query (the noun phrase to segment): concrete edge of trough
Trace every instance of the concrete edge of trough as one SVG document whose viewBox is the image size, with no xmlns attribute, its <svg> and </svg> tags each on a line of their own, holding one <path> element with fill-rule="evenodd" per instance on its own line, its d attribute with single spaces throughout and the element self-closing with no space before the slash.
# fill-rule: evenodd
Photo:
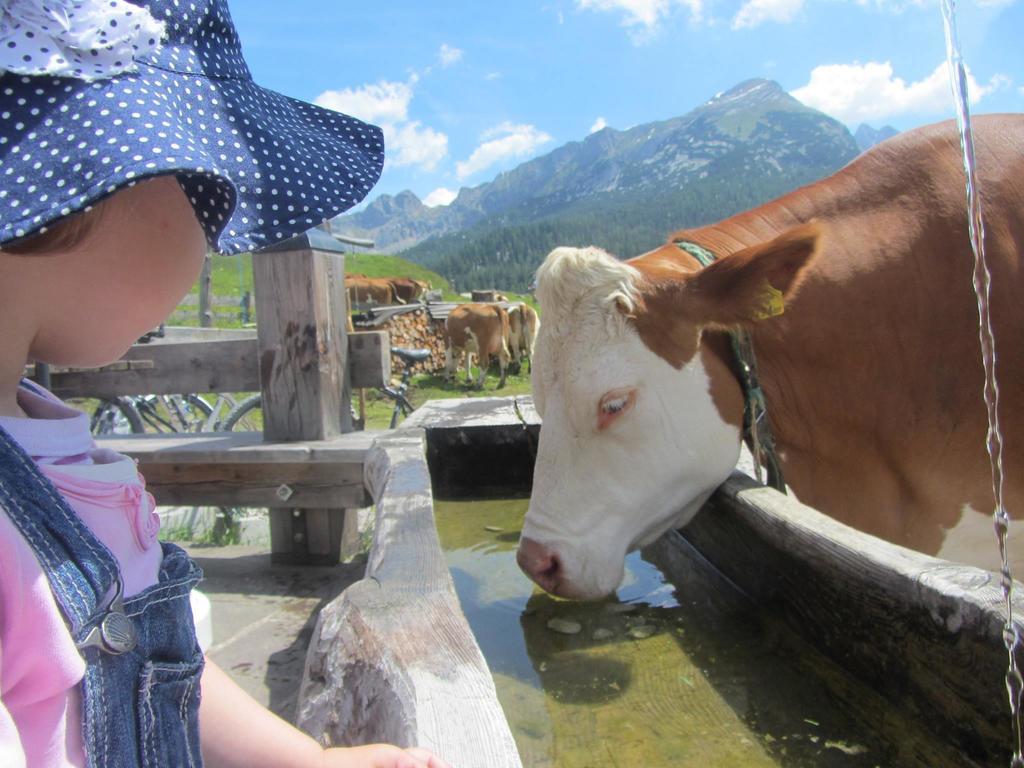
<svg viewBox="0 0 1024 768">
<path fill-rule="evenodd" d="M 376 506 L 374 534 L 365 577 L 345 591 L 321 611 L 310 642 L 296 713 L 297 725 L 328 746 L 380 742 L 429 748 L 457 768 L 522 768 L 516 745 L 497 697 L 492 676 L 461 609 L 435 530 L 431 481 L 425 456 L 426 433 L 412 424 L 377 438 L 365 462 L 364 477 Z"/>
</svg>

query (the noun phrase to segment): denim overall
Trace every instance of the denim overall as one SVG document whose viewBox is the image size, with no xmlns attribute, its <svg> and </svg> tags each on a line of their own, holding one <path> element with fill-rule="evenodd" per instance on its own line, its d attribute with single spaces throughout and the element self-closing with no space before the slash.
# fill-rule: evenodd
<svg viewBox="0 0 1024 768">
<path fill-rule="evenodd" d="M 0 509 L 4 510 L 34 551 L 69 629 L 87 664 L 81 687 L 84 748 L 89 768 L 201 766 L 198 715 L 203 657 L 197 643 L 190 606 L 189 592 L 201 577 L 201 571 L 180 547 L 162 542 L 163 558 L 158 583 L 129 599 L 122 599 L 118 566 L 112 554 L 81 521 L 17 443 L 0 428 Z"/>
</svg>

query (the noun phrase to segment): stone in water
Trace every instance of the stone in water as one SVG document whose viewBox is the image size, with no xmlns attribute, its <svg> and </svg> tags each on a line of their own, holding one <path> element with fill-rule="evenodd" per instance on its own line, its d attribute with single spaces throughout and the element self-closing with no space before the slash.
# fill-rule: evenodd
<svg viewBox="0 0 1024 768">
<path fill-rule="evenodd" d="M 572 635 L 580 632 L 582 628 L 581 624 L 577 622 L 565 619 L 557 618 L 552 618 L 547 623 L 547 627 L 552 630 L 559 633 Z"/>
<path fill-rule="evenodd" d="M 653 636 L 657 631 L 657 627 L 653 625 L 637 625 L 639 626 L 634 626 L 629 629 L 628 634 L 635 639 L 643 639 Z"/>
</svg>

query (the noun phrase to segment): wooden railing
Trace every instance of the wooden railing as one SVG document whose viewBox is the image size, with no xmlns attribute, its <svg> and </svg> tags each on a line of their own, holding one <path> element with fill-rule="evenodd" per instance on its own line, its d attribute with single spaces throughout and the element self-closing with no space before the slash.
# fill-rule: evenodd
<svg viewBox="0 0 1024 768">
<path fill-rule="evenodd" d="M 272 559 L 279 562 L 334 563 L 357 543 L 355 508 L 369 502 L 361 481 L 363 459 L 369 447 L 369 435 L 353 432 L 350 402 L 352 388 L 382 386 L 391 377 L 388 333 L 384 332 L 347 333 L 344 258 L 337 241 L 318 229 L 253 255 L 257 330 L 171 329 L 166 338 L 133 346 L 121 361 L 97 370 L 50 370 L 50 386 L 60 397 L 113 397 L 122 395 L 261 391 L 264 434 L 224 433 L 143 435 L 103 439 L 104 444 L 136 458 L 158 503 L 270 507 Z"/>
</svg>

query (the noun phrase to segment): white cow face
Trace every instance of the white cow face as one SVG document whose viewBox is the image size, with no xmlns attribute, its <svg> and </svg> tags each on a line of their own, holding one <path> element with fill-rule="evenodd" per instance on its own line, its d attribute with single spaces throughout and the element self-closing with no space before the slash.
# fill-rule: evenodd
<svg viewBox="0 0 1024 768">
<path fill-rule="evenodd" d="M 569 598 L 598 598 L 615 590 L 622 580 L 625 554 L 688 522 L 718 484 L 728 476 L 739 457 L 742 402 L 738 384 L 721 358 L 701 346 L 702 328 L 720 329 L 745 326 L 776 313 L 778 297 L 793 298 L 818 247 L 822 228 L 814 223 L 793 227 L 773 239 L 736 251 L 704 268 L 679 260 L 678 250 L 671 244 L 624 264 L 598 249 L 557 248 L 538 271 L 537 292 L 544 322 L 536 342 L 532 388 L 542 423 L 533 490 L 517 554 L 522 569 L 547 591 Z"/>
<path fill-rule="evenodd" d="M 735 466 L 740 448 L 740 429 L 723 418 L 712 396 L 707 364 L 714 361 L 709 353 L 699 351 L 678 369 L 648 349 L 632 323 L 615 307 L 616 301 L 629 301 L 628 294 L 598 290 L 596 302 L 568 300 L 572 312 L 547 311 L 543 283 L 539 286 L 544 322 L 538 336 L 532 380 L 536 405 L 543 420 L 531 499 L 522 532 L 518 558 L 523 569 L 546 590 L 563 597 L 595 599 L 613 592 L 622 581 L 625 554 L 652 541 L 670 528 L 684 525 Z M 698 329 L 693 328 L 695 350 Z"/>
</svg>

